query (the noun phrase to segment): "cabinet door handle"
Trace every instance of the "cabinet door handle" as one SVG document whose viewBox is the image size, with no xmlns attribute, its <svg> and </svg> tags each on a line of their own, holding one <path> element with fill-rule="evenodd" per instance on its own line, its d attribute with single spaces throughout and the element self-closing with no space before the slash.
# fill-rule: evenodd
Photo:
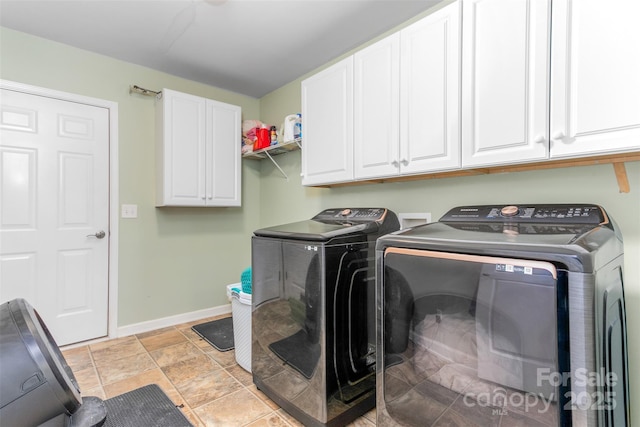
<svg viewBox="0 0 640 427">
<path fill-rule="evenodd" d="M 533 144 L 540 144 L 546 142 L 546 139 L 544 135 L 540 135 L 536 137 L 533 142 L 535 143 Z"/>
<path fill-rule="evenodd" d="M 398 160 L 394 160 L 391 162 L 392 166 L 397 167 L 399 166 L 399 164 Z"/>
<path fill-rule="evenodd" d="M 553 137 L 554 140 L 557 140 L 564 143 L 571 143 L 573 142 L 577 139 L 573 137 L 567 137 L 564 132 L 560 131 L 556 133 L 555 133 Z"/>
<path fill-rule="evenodd" d="M 400 163 L 405 166 L 407 166 L 409 163 L 410 162 L 406 159 L 401 159 Z"/>
</svg>

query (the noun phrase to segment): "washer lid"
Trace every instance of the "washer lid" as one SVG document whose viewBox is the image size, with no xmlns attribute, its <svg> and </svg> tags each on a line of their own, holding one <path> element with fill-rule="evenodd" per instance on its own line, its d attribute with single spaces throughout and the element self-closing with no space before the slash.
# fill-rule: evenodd
<svg viewBox="0 0 640 427">
<path fill-rule="evenodd" d="M 380 225 L 386 218 L 387 210 L 383 208 L 335 208 L 325 210 L 316 215 L 312 219 L 255 230 L 254 235 L 264 237 L 282 238 L 298 240 L 327 241 L 335 237 L 353 234 L 369 234 L 378 232 Z"/>
<path fill-rule="evenodd" d="M 391 246 L 452 252 L 548 260 L 562 262 L 570 271 L 591 272 L 623 254 L 622 237 L 612 221 L 601 207 L 594 205 L 524 205 L 515 207 L 510 205 L 506 208 L 498 206 L 470 206 L 454 208 L 442 217 L 440 221 L 385 235 L 377 240 L 377 250 L 384 250 Z"/>
</svg>

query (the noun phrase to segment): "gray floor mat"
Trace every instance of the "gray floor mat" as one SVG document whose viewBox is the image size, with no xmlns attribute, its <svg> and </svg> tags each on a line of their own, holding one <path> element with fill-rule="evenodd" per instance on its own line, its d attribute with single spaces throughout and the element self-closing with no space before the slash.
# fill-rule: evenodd
<svg viewBox="0 0 640 427">
<path fill-rule="evenodd" d="M 103 427 L 140 427 L 144 426 L 163 427 L 194 427 L 166 395 L 156 384 L 152 384 L 109 399 L 104 402 L 107 408 L 107 417 Z"/>
<path fill-rule="evenodd" d="M 195 332 L 210 344 L 218 350 L 223 352 L 234 349 L 234 338 L 232 317 L 228 317 L 193 326 L 192 329 Z"/>
</svg>

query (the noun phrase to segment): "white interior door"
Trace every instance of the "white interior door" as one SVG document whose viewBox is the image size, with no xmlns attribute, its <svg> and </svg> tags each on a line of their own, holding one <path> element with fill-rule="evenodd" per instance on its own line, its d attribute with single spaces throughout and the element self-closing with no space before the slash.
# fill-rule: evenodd
<svg viewBox="0 0 640 427">
<path fill-rule="evenodd" d="M 60 346 L 108 335 L 109 214 L 109 109 L 2 89 L 0 125 L 0 301 L 4 302 L 18 297 L 25 298 L 39 313 Z"/>
</svg>

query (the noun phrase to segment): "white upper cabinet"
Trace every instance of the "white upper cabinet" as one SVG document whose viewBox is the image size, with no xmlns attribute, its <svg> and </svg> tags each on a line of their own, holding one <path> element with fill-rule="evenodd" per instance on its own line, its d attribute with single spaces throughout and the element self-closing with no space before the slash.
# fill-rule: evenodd
<svg viewBox="0 0 640 427">
<path fill-rule="evenodd" d="M 549 62 L 550 0 L 465 0 L 463 4 L 462 83 L 462 167 L 470 167 L 517 163 L 548 159 L 548 121 L 549 89 L 548 78 Z"/>
<path fill-rule="evenodd" d="M 551 120 L 550 129 L 552 158 L 604 154 L 640 149 L 640 0 L 609 0 L 605 2 L 593 0 L 553 0 L 553 15 L 551 75 Z"/>
<path fill-rule="evenodd" d="M 622 153 L 640 150 L 640 0 L 634 0 L 540 0 L 460 0 L 449 4 L 302 82 L 303 117 L 305 126 L 305 146 L 303 150 L 303 185 L 319 185 L 361 180 L 548 161 L 553 159 Z"/>
<path fill-rule="evenodd" d="M 401 174 L 409 174 L 456 169 L 460 167 L 460 32 L 460 2 L 455 2 L 429 15 L 401 31 L 400 88 L 400 151 L 398 160 Z"/>
<path fill-rule="evenodd" d="M 400 34 L 396 33 L 354 54 L 354 149 L 355 179 L 397 175 L 399 170 L 399 92 Z"/>
<path fill-rule="evenodd" d="M 353 55 L 303 81 L 301 85 L 303 131 L 304 145 L 302 152 L 302 185 L 318 185 L 350 181 L 354 179 L 353 158 Z"/>
<path fill-rule="evenodd" d="M 240 149 L 241 133 L 241 108 L 236 106 L 170 90 L 162 89 L 162 100 L 158 103 L 156 120 L 157 132 L 157 165 L 156 202 L 157 206 L 241 206 L 241 176 Z"/>
<path fill-rule="evenodd" d="M 355 54 L 354 100 L 355 136 L 355 179 L 362 179 L 454 169 L 460 167 L 459 103 L 460 85 L 460 4 L 456 2 L 424 18 L 410 26 L 360 51 Z"/>
</svg>

